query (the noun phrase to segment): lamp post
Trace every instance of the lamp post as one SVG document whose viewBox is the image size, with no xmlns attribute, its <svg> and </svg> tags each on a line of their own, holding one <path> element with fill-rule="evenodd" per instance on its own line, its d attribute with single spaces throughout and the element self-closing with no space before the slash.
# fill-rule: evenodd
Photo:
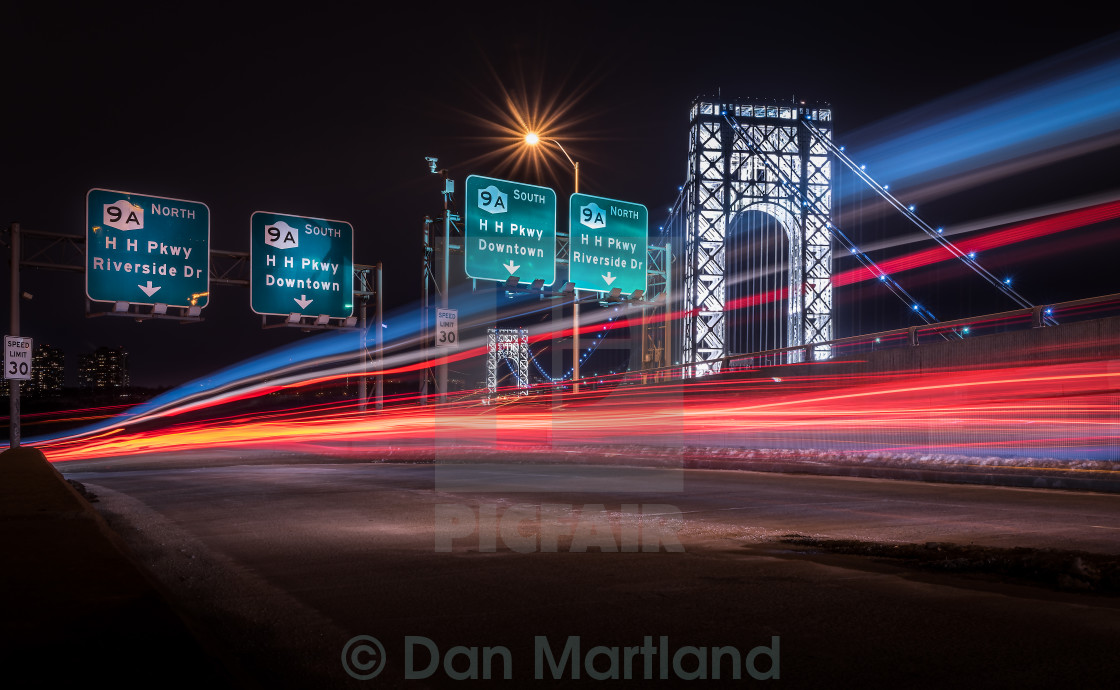
<svg viewBox="0 0 1120 690">
<path fill-rule="evenodd" d="M 10 335 L 19 337 L 20 333 L 20 261 L 21 257 L 20 238 L 20 223 L 12 223 L 10 227 L 10 303 L 11 307 L 10 316 Z M 9 414 L 10 449 L 16 449 L 20 447 L 21 437 L 20 379 L 9 379 L 10 416 Z"/>
<path fill-rule="evenodd" d="M 573 289 L 573 313 L 572 317 L 573 337 L 572 364 L 572 393 L 579 393 L 580 366 L 580 349 L 579 342 L 580 338 L 579 321 L 579 289 Z M 574 193 L 579 193 L 579 163 L 574 161 L 557 139 L 548 138 L 542 140 L 553 143 L 563 154 L 574 169 Z M 525 143 L 531 146 L 535 146 L 543 139 L 534 132 L 528 132 L 525 137 Z M 569 236 L 569 257 L 571 250 L 571 240 Z"/>
</svg>

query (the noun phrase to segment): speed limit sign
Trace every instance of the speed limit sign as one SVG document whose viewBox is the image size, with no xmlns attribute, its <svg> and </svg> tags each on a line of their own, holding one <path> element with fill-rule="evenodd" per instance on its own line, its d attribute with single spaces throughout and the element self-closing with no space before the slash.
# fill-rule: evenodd
<svg viewBox="0 0 1120 690">
<path fill-rule="evenodd" d="M 32 338 L 13 336 L 5 336 L 5 352 L 4 375 L 5 379 L 27 380 L 31 379 L 32 357 Z"/>
<path fill-rule="evenodd" d="M 436 319 L 435 340 L 434 345 L 438 347 L 458 347 L 458 316 L 457 309 L 441 309 L 436 309 Z"/>
</svg>

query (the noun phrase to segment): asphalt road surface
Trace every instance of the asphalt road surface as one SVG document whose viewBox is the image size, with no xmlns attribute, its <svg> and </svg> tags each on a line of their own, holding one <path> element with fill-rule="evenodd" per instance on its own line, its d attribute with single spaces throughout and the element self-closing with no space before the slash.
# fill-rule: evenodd
<svg viewBox="0 0 1120 690">
<path fill-rule="evenodd" d="M 1120 556 L 1120 495 L 741 472 L 580 467 L 392 464 L 199 455 L 65 464 L 59 469 L 98 495 L 97 507 L 226 663 L 234 686 L 265 687 L 471 687 L 501 683 L 508 687 L 680 687 L 730 687 L 778 685 L 786 687 L 1116 687 L 1120 679 L 1120 597 L 1080 592 L 989 574 L 951 574 L 910 567 L 887 559 L 837 554 L 782 542 L 786 535 L 885 543 L 950 544 L 1075 550 Z"/>
</svg>

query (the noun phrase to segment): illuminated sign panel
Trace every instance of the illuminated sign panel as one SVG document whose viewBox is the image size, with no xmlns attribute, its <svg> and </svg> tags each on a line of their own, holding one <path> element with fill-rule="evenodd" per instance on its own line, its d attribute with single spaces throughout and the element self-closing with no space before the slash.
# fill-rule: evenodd
<svg viewBox="0 0 1120 690">
<path fill-rule="evenodd" d="M 570 197 L 569 212 L 570 244 L 569 249 L 570 280 L 577 289 L 604 292 L 619 287 L 624 294 L 647 289 L 648 211 L 644 205 L 577 193 Z"/>
<path fill-rule="evenodd" d="M 336 318 L 347 318 L 353 314 L 353 226 L 343 221 L 310 218 L 277 213 L 258 211 L 251 215 L 251 281 L 251 306 L 254 312 L 261 314 L 284 315 L 295 313 Z"/>
<path fill-rule="evenodd" d="M 208 206 L 200 202 L 92 188 L 87 195 L 86 238 L 86 293 L 90 300 L 105 302 L 127 302 L 135 304 L 205 307 L 208 303 L 209 285 L 209 241 L 210 219 Z"/>
<path fill-rule="evenodd" d="M 556 230 L 556 194 L 551 188 L 473 175 L 466 179 L 465 220 L 465 270 L 469 278 L 503 281 L 516 275 L 523 283 L 543 279 L 547 285 L 555 282 Z"/>
</svg>

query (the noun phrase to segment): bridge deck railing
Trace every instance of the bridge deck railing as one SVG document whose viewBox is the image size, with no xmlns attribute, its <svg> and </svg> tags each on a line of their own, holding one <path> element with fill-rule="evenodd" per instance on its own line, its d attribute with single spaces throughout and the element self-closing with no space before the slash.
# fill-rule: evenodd
<svg viewBox="0 0 1120 690">
<path fill-rule="evenodd" d="M 730 370 L 810 361 L 810 352 L 815 352 L 814 361 L 825 361 L 839 355 L 878 350 L 889 347 L 918 346 L 924 343 L 972 337 L 1027 328 L 1040 328 L 1120 313 L 1120 292 L 1106 295 L 1007 311 L 835 339 L 818 343 L 728 356 L 704 364 L 709 365 L 718 363 Z M 690 366 L 682 364 L 670 368 L 687 373 Z"/>
<path fill-rule="evenodd" d="M 632 371 L 618 376 L 629 382 L 661 381 L 692 376 L 701 367 L 709 373 L 726 372 L 810 361 L 810 353 L 815 353 L 811 361 L 826 361 L 849 355 L 895 347 L 914 347 L 929 343 L 1032 328 L 1044 328 L 1072 322 L 1120 314 L 1120 292 L 1106 295 L 908 327 L 834 339 L 817 343 L 726 356 L 699 364 L 689 363 Z M 614 377 L 597 377 L 604 380 Z"/>
</svg>

